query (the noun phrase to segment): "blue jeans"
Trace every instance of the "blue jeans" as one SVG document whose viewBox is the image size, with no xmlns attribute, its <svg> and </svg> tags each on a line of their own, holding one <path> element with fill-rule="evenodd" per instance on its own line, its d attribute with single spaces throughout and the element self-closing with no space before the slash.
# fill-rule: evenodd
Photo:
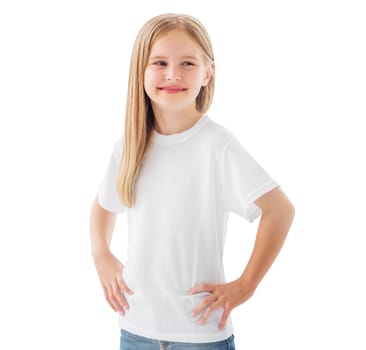
<svg viewBox="0 0 366 350">
<path fill-rule="evenodd" d="M 120 344 L 120 350 L 189 350 L 235 350 L 234 335 L 232 335 L 228 338 L 224 340 L 208 343 L 195 343 L 175 342 L 159 340 L 152 339 L 133 334 L 121 329 Z"/>
</svg>

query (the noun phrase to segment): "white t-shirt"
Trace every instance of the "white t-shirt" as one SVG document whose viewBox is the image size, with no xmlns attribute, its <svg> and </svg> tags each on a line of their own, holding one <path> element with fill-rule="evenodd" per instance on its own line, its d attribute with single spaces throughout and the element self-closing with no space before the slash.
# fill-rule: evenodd
<svg viewBox="0 0 366 350">
<path fill-rule="evenodd" d="M 116 189 L 116 178 L 123 147 L 123 135 L 116 142 L 104 177 L 100 185 L 98 195 L 100 205 L 108 211 L 127 214 L 128 238 L 127 259 L 123 273 L 124 281 L 135 294 L 131 295 L 124 293 L 130 307 L 124 316 L 119 315 L 119 326 L 127 331 L 145 337 L 169 341 L 203 343 L 224 340 L 234 332 L 231 317 L 227 322 L 224 331 L 218 328 L 223 308 L 214 310 L 203 325 L 197 324 L 203 313 L 191 318 L 191 312 L 209 293 L 187 294 L 193 286 L 203 283 L 217 284 L 226 282 L 223 267 L 223 253 L 229 212 L 233 212 L 251 222 L 262 214 L 254 201 L 278 185 L 244 149 L 232 133 L 226 128 L 212 121 L 207 115 L 203 115 L 191 128 L 179 133 L 168 135 L 161 135 L 153 129 L 154 143 L 142 166 L 135 188 L 136 204 L 131 208 L 126 207 L 119 201 Z"/>
</svg>

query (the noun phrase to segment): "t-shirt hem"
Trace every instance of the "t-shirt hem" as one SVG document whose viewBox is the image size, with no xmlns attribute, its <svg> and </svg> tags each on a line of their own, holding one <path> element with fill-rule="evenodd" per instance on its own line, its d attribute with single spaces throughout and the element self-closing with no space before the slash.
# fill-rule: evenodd
<svg viewBox="0 0 366 350">
<path fill-rule="evenodd" d="M 129 326 L 123 325 L 120 324 L 120 328 L 125 330 L 128 332 L 144 337 L 157 340 L 166 341 L 180 342 L 191 343 L 205 343 L 221 341 L 226 339 L 233 334 L 233 328 L 229 327 L 224 331 L 220 334 L 210 335 L 202 333 L 200 336 L 197 336 L 197 333 L 181 333 L 177 334 L 167 333 L 156 333 L 143 330 Z"/>
</svg>

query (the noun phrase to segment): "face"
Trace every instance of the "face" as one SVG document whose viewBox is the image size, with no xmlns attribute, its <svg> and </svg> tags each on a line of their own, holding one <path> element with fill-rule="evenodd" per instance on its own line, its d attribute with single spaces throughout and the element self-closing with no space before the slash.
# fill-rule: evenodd
<svg viewBox="0 0 366 350">
<path fill-rule="evenodd" d="M 154 110 L 168 111 L 189 110 L 195 110 L 195 101 L 200 91 L 201 87 L 208 84 L 211 73 L 211 67 L 206 65 L 203 58 L 203 53 L 200 47 L 189 35 L 177 30 L 173 30 L 163 35 L 153 43 L 144 76 L 144 88 L 151 101 Z"/>
</svg>

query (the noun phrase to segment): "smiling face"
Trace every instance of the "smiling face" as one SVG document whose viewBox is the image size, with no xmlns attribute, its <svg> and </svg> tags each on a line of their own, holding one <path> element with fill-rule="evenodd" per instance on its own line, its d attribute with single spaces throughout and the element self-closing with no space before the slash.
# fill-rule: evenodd
<svg viewBox="0 0 366 350">
<path fill-rule="evenodd" d="M 154 112 L 155 113 L 159 111 L 167 112 L 172 111 L 176 112 L 181 111 L 195 111 L 195 101 L 202 87 L 208 84 L 211 74 L 211 67 L 205 64 L 202 50 L 198 44 L 187 34 L 182 31 L 176 30 L 172 30 L 156 40 L 151 49 L 144 75 L 144 85 L 145 91 L 150 99 Z"/>
</svg>

